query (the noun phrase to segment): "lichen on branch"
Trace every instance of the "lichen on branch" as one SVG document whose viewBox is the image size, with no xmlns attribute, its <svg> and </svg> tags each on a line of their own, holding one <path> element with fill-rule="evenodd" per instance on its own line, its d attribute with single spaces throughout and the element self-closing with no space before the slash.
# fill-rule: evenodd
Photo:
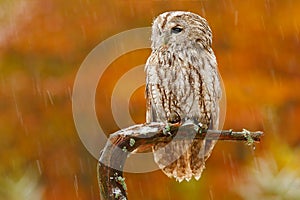
<svg viewBox="0 0 300 200">
<path fill-rule="evenodd" d="M 214 140 L 226 140 L 245 141 L 248 145 L 252 145 L 256 142 L 259 142 L 264 133 L 260 131 L 251 132 L 245 129 L 239 132 L 231 130 L 204 130 L 198 127 L 194 124 L 189 124 L 181 126 L 177 124 L 175 125 L 168 125 L 167 130 L 164 123 L 156 122 L 134 125 L 111 134 L 103 150 L 102 150 L 98 165 L 98 179 L 100 190 L 102 200 L 123 200 L 127 199 L 127 189 L 124 176 L 123 178 L 123 169 L 126 159 L 132 152 L 139 151 L 146 151 L 151 149 L 155 145 L 159 143 L 167 143 L 174 139 L 175 140 L 182 140 L 186 139 L 201 140 L 205 139 Z"/>
</svg>

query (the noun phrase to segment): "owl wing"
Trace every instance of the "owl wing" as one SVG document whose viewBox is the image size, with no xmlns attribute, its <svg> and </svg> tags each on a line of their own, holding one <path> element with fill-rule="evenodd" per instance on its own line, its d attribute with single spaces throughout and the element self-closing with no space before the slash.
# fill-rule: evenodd
<svg viewBox="0 0 300 200">
<path fill-rule="evenodd" d="M 145 66 L 146 78 L 146 88 L 145 92 L 146 102 L 146 121 L 147 123 L 151 122 L 155 122 L 159 121 L 156 107 L 153 103 L 154 99 L 153 100 L 153 96 L 154 98 L 153 91 L 154 84 L 152 79 L 157 75 L 154 72 L 157 67 L 158 67 L 157 60 L 157 53 L 156 51 L 152 51 L 151 54 L 148 59 Z M 160 94 L 155 94 L 156 96 Z"/>
<path fill-rule="evenodd" d="M 152 96 L 150 94 L 149 88 L 149 84 L 146 84 L 146 89 L 145 93 L 146 99 L 146 121 L 147 123 L 152 122 L 156 122 L 157 120 L 157 115 L 155 110 L 152 104 L 152 100 L 151 102 Z"/>
</svg>

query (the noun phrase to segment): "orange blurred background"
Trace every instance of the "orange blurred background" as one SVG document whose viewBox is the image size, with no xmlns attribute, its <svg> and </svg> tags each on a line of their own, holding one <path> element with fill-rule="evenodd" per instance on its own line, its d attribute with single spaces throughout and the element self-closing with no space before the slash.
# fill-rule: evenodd
<svg viewBox="0 0 300 200">
<path fill-rule="evenodd" d="M 213 31 L 213 47 L 226 89 L 227 99 L 227 112 L 224 129 L 234 129 L 263 130 L 265 134 L 263 141 L 255 146 L 255 150 L 242 142 L 218 142 L 200 180 L 180 183 L 168 178 L 160 171 L 142 174 L 125 173 L 130 199 L 161 200 L 214 199 L 266 199 L 273 195 L 287 195 L 273 185 L 285 183 L 295 184 L 293 180 L 299 180 L 300 150 L 300 94 L 299 90 L 300 82 L 300 1 L 261 0 L 243 1 L 236 0 L 184 1 L 135 1 L 115 0 L 107 1 L 85 0 L 63 1 L 55 0 L 33 1 L 12 0 L 0 2 L 0 96 L 0 189 L 0 199 L 24 199 L 31 195 L 28 199 L 100 199 L 96 175 L 96 160 L 87 151 L 77 135 L 73 120 L 71 102 L 73 83 L 80 65 L 91 50 L 102 41 L 120 32 L 134 28 L 151 26 L 153 18 L 164 11 L 177 10 L 194 11 L 207 19 Z M 96 98 L 96 105 L 99 122 L 107 135 L 119 129 L 113 118 L 110 104 L 112 91 L 117 81 L 125 72 L 134 67 L 145 63 L 151 50 L 140 50 L 123 55 L 108 68 L 99 82 Z M 141 87 L 132 95 L 129 108 L 133 119 L 138 123 L 145 122 L 145 109 L 144 88 Z M 300 193 L 291 194 L 294 199 L 300 199 Z M 267 178 L 264 170 L 271 173 Z M 265 189 L 269 184 L 273 188 Z"/>
</svg>

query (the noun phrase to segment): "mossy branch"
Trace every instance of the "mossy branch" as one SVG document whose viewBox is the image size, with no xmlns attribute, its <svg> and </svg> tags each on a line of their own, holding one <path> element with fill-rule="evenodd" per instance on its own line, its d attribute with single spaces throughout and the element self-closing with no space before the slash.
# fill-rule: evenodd
<svg viewBox="0 0 300 200">
<path fill-rule="evenodd" d="M 145 151 L 151 149 L 154 145 L 162 142 L 167 143 L 171 141 L 172 139 L 177 140 L 189 139 L 200 140 L 206 139 L 213 140 L 226 140 L 245 141 L 249 146 L 255 142 L 259 142 L 264 133 L 260 131 L 252 132 L 245 129 L 242 131 L 238 132 L 230 130 L 201 130 L 196 124 L 188 124 L 183 126 L 173 125 L 166 127 L 164 123 L 153 122 L 149 123 L 136 125 L 120 130 L 110 135 L 109 139 L 101 153 L 98 165 L 98 179 L 100 190 L 102 200 L 123 200 L 127 199 L 127 189 L 124 176 L 123 178 L 123 168 L 126 160 L 132 151 Z"/>
</svg>

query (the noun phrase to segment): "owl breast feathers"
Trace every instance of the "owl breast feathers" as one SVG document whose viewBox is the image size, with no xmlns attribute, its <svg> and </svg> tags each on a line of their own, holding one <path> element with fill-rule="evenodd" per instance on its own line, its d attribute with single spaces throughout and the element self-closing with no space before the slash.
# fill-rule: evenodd
<svg viewBox="0 0 300 200">
<path fill-rule="evenodd" d="M 146 89 L 147 107 L 146 118 L 147 122 L 155 122 L 174 123 L 184 123 L 189 120 L 197 123 L 202 129 L 217 129 L 219 122 L 219 101 L 222 95 L 222 91 L 219 78 L 216 59 L 211 47 L 212 41 L 212 34 L 207 22 L 205 19 L 196 14 L 188 12 L 177 11 L 175 12 L 167 12 L 160 15 L 154 20 L 152 28 L 152 52 L 147 61 L 145 69 L 146 73 Z M 204 141 L 189 140 L 173 141 L 168 144 L 158 144 L 153 149 L 155 161 L 168 177 L 175 177 L 177 181 L 190 180 L 193 176 L 197 179 L 199 179 L 204 168 L 206 159 L 208 158 L 215 144 L 215 141 L 203 140 Z"/>
</svg>

